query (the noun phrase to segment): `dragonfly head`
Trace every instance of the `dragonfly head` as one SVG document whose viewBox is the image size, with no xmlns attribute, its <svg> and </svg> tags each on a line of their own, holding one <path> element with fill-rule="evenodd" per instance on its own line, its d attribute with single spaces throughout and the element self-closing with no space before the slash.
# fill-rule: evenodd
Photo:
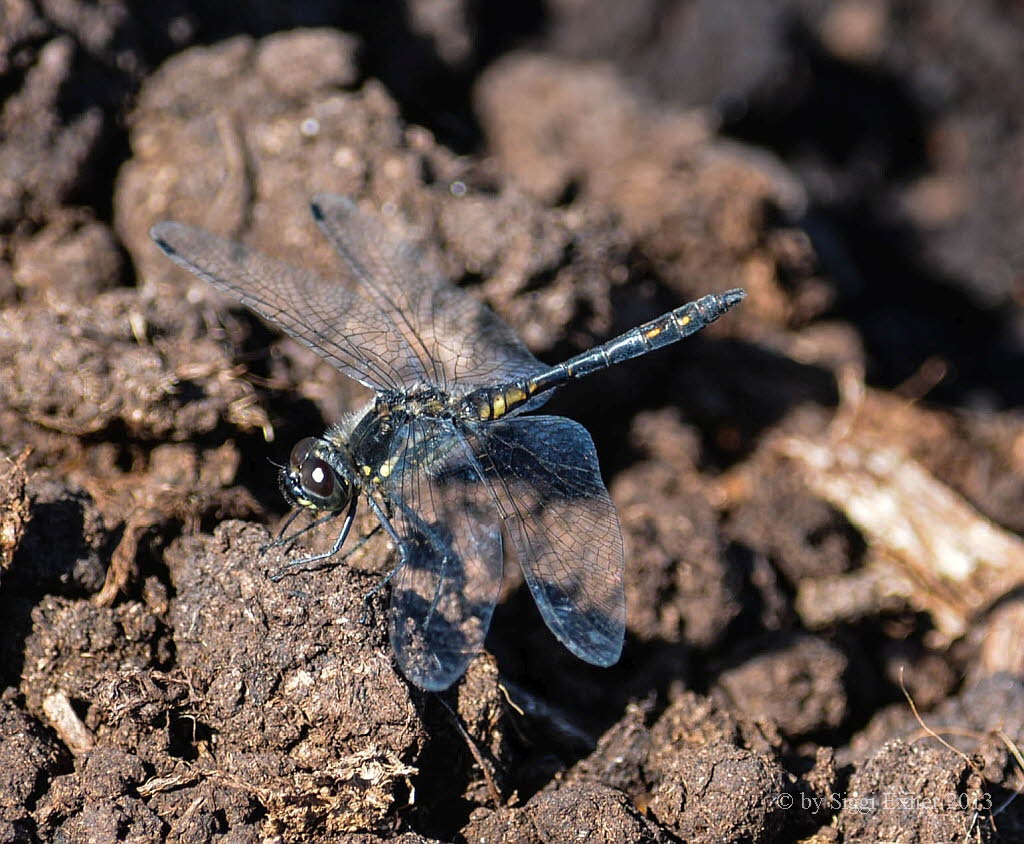
<svg viewBox="0 0 1024 844">
<path fill-rule="evenodd" d="M 287 465 L 281 468 L 279 483 L 284 497 L 294 506 L 308 508 L 317 511 L 340 511 L 349 504 L 354 493 L 353 485 L 341 469 L 342 456 L 334 446 L 323 440 L 310 437 L 301 440 L 293 448 Z"/>
</svg>

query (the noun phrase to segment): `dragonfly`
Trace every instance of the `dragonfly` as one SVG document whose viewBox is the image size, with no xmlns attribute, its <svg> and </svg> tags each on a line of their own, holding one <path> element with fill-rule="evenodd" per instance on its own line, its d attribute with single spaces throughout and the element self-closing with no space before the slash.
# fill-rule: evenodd
<svg viewBox="0 0 1024 844">
<path fill-rule="evenodd" d="M 342 516 L 341 529 L 331 550 L 292 561 L 285 569 L 303 569 L 337 555 L 345 544 L 361 500 L 371 510 L 397 550 L 397 561 L 389 576 L 388 634 L 399 669 L 416 687 L 436 693 L 454 684 L 482 648 L 501 589 L 506 545 L 510 545 L 541 616 L 555 637 L 578 658 L 598 666 L 610 666 L 620 659 L 625 632 L 624 549 L 618 516 L 602 479 L 594 443 L 583 425 L 562 416 L 533 414 L 561 385 L 682 340 L 712 322 L 743 300 L 743 289 L 706 295 L 554 366 L 536 359 L 513 330 L 482 303 L 429 266 L 421 252 L 347 197 L 321 193 L 310 202 L 314 220 L 343 260 L 343 279 L 327 279 L 195 226 L 167 220 L 151 228 L 151 237 L 172 261 L 225 292 L 375 393 L 369 404 L 321 434 L 298 441 L 280 472 L 280 488 L 295 514 L 311 511 L 311 527 Z"/>
</svg>

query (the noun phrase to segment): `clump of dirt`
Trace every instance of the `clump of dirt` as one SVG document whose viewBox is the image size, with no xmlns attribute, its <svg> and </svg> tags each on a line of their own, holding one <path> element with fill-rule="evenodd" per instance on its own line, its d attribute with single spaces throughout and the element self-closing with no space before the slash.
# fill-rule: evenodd
<svg viewBox="0 0 1024 844">
<path fill-rule="evenodd" d="M 0 730 L 4 740 L 0 744 L 0 757 L 3 785 L 0 807 L 0 834 L 12 841 L 30 839 L 36 826 L 31 812 L 38 800 L 48 791 L 52 777 L 70 767 L 69 753 L 57 738 L 26 711 L 10 694 L 6 693 L 0 701 Z"/>
<path fill-rule="evenodd" d="M 24 466 L 30 452 L 26 451 L 15 459 L 4 458 L 6 465 L 0 478 L 0 582 L 5 570 L 12 565 L 15 552 L 23 538 L 30 515 L 29 501 L 26 493 L 27 477 Z"/>
<path fill-rule="evenodd" d="M 173 4 L 156 9 L 74 1 L 1 7 L 0 78 L 8 95 L 0 114 L 0 831 L 2 840 L 513 840 L 532 841 L 1013 840 L 1020 837 L 1024 703 L 1023 421 L 1010 371 L 1023 359 L 1013 234 L 1019 198 L 1005 188 L 1020 127 L 999 117 L 1023 105 L 1012 59 L 1024 26 L 1015 12 L 942 3 L 909 12 L 892 3 L 652 3 L 558 2 L 509 10 L 417 1 L 348 13 L 317 4 Z M 386 536 L 372 536 L 344 565 L 270 579 L 287 560 L 332 546 L 333 525 L 303 536 L 294 548 L 264 550 L 283 511 L 272 462 L 367 398 L 366 391 L 167 261 L 149 240 L 149 226 L 167 217 L 198 224 L 328 275 L 336 263 L 306 212 L 311 194 L 347 193 L 421 250 L 423 261 L 493 307 L 537 353 L 555 362 L 703 293 L 744 286 L 747 301 L 698 337 L 571 386 L 544 408 L 580 419 L 593 434 L 626 544 L 627 643 L 616 667 L 593 669 L 555 644 L 512 564 L 485 649 L 451 691 L 427 695 L 402 679 L 386 641 L 386 589 L 368 596 L 395 562 Z M 535 35 L 529 52 L 509 50 L 511 33 Z M 373 515 L 361 512 L 352 536 L 372 531 Z M 856 95 L 839 123 L 831 104 Z"/>
<path fill-rule="evenodd" d="M 132 440 L 179 440 L 208 433 L 226 417 L 243 428 L 269 425 L 264 411 L 254 405 L 252 385 L 244 379 L 245 372 L 227 357 L 224 347 L 207 334 L 198 312 L 183 316 L 178 297 L 142 298 L 136 291 L 116 290 L 95 296 L 88 305 L 63 303 L 5 310 L 0 328 L 0 361 L 10 375 L 2 384 L 4 405 L 37 426 L 83 437 L 117 426 Z"/>
<path fill-rule="evenodd" d="M 175 635 L 177 667 L 189 678 L 195 733 L 185 754 L 203 757 L 202 744 L 209 744 L 210 777 L 225 783 L 237 782 L 268 808 L 268 824 L 297 835 L 310 825 L 337 832 L 380 827 L 394 807 L 407 799 L 418 753 L 427 740 L 407 688 L 393 670 L 383 630 L 360 621 L 365 609 L 360 596 L 371 580 L 340 566 L 311 587 L 288 580 L 268 588 L 267 565 L 281 565 L 280 555 L 260 555 L 258 548 L 270 538 L 265 532 L 227 521 L 210 537 L 184 539 L 169 549 L 166 557 L 176 598 L 171 601 L 168 618 Z"/>
<path fill-rule="evenodd" d="M 537 794 L 520 808 L 505 808 L 492 811 L 480 810 L 463 830 L 466 840 L 498 840 L 536 842 L 582 837 L 600 842 L 636 841 L 645 844 L 658 844 L 672 840 L 670 836 L 646 818 L 621 792 L 595 784 L 580 784 Z"/>
<path fill-rule="evenodd" d="M 650 707 L 631 706 L 622 720 L 605 733 L 590 756 L 576 765 L 567 775 L 567 782 L 598 782 L 629 794 L 652 818 L 675 835 L 685 839 L 739 841 L 773 837 L 786 824 L 785 801 L 779 799 L 793 788 L 778 756 L 783 743 L 779 735 L 767 735 L 758 722 L 737 719 L 707 699 L 689 692 L 680 694 L 652 723 Z"/>
<path fill-rule="evenodd" d="M 948 840 L 962 834 L 963 829 L 970 827 L 977 812 L 991 810 L 992 796 L 979 772 L 972 767 L 970 759 L 950 748 L 920 746 L 894 741 L 886 745 L 851 777 L 848 795 L 841 800 L 837 820 L 846 835 L 852 838 L 884 840 L 913 835 L 922 840 Z"/>
</svg>

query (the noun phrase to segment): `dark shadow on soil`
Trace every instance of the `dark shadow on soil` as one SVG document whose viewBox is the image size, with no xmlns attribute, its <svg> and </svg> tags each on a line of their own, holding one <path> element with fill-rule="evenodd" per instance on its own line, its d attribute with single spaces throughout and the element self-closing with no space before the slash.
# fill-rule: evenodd
<svg viewBox="0 0 1024 844">
<path fill-rule="evenodd" d="M 967 285 L 926 267 L 920 246 L 913 229 L 881 218 L 867 201 L 817 210 L 805 226 L 826 269 L 837 282 L 838 297 L 831 316 L 854 324 L 863 338 L 869 359 L 868 382 L 889 389 L 902 383 L 929 361 L 940 361 L 949 372 L 929 395 L 929 400 L 949 405 L 977 409 L 1005 409 L 1024 405 L 1024 383 L 1019 375 L 1024 368 L 1024 352 L 1014 337 L 1014 315 L 1007 309 L 977 301 L 967 293 Z"/>
<path fill-rule="evenodd" d="M 466 740 L 454 724 L 457 714 L 457 698 L 449 691 L 437 693 L 416 692 L 416 707 L 427 728 L 428 739 L 419 756 L 424 762 L 420 769 L 425 772 L 447 771 L 447 775 L 443 777 L 425 773 L 412 779 L 417 799 L 408 817 L 410 828 L 419 834 L 436 840 L 456 840 L 474 808 L 473 804 L 465 799 L 466 790 L 472 783 L 472 772 L 475 761 L 466 744 Z M 478 746 L 484 760 L 494 769 L 495 762 L 486 751 Z"/>
<path fill-rule="evenodd" d="M 808 403 L 828 408 L 838 405 L 838 393 L 833 374 L 824 368 L 800 363 L 764 348 L 733 340 L 710 340 L 699 336 L 600 373 L 584 383 L 566 385 L 545 405 L 545 412 L 569 416 L 584 424 L 594 439 L 606 480 L 642 457 L 630 443 L 630 429 L 638 412 L 665 407 L 677 407 L 683 420 L 697 428 L 702 438 L 702 467 L 728 467 L 750 452 L 761 433 L 799 406 Z M 718 434 L 723 426 L 729 427 L 728 449 Z"/>
<path fill-rule="evenodd" d="M 894 211 L 894 192 L 908 180 L 925 172 L 928 166 L 926 145 L 933 116 L 927 113 L 904 79 L 877 69 L 845 63 L 825 53 L 812 35 L 799 27 L 792 30 L 788 43 L 791 68 L 778 89 L 725 118 L 724 132 L 743 141 L 772 150 L 804 177 L 814 202 L 802 225 L 811 238 L 825 273 L 836 286 L 837 298 L 829 316 L 856 325 L 868 351 L 868 382 L 887 389 L 901 384 L 929 361 L 939 360 L 949 368 L 946 376 L 928 396 L 932 400 L 960 407 L 1003 409 L 1024 404 L 1024 384 L 1018 375 L 1024 366 L 1024 350 L 1013 334 L 1012 314 L 971 298 L 964 280 L 945 277 L 940 269 L 929 265 L 918 233 Z"/>
</svg>

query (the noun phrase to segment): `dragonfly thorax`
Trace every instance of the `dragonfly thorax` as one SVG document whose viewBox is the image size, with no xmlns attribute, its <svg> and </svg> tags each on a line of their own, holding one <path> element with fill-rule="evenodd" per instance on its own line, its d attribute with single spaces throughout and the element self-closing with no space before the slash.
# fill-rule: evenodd
<svg viewBox="0 0 1024 844">
<path fill-rule="evenodd" d="M 422 385 L 407 391 L 382 391 L 378 393 L 374 405 L 374 413 L 381 419 L 395 418 L 392 424 L 401 424 L 399 420 L 420 416 L 437 418 L 451 415 L 453 410 L 451 398 L 448 393 L 437 387 L 429 385 Z"/>
<path fill-rule="evenodd" d="M 281 469 L 279 481 L 283 495 L 293 506 L 303 507 L 317 511 L 340 511 L 349 504 L 354 493 L 354 486 L 352 482 L 351 458 L 346 450 L 335 443 L 322 439 L 307 437 L 297 443 L 292 450 L 288 464 Z"/>
</svg>

